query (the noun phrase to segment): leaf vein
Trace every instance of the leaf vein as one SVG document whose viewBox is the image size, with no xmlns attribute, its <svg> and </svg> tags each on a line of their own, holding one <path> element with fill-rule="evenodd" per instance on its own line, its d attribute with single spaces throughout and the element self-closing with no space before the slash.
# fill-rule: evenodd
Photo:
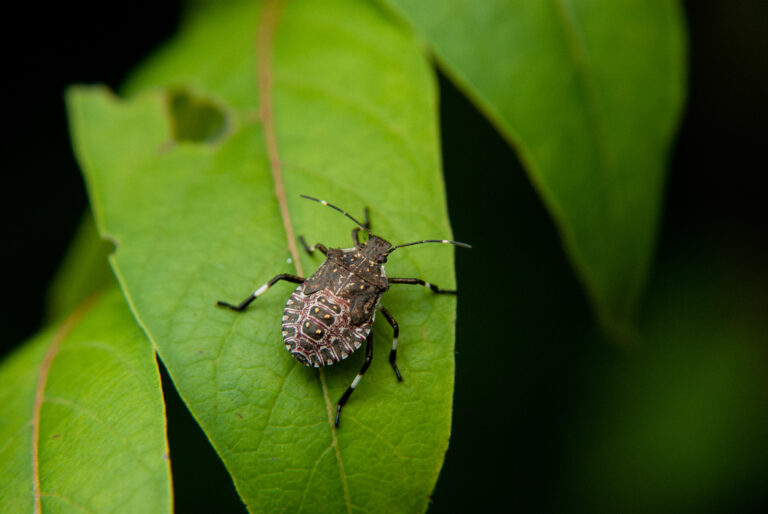
<svg viewBox="0 0 768 514">
<path fill-rule="evenodd" d="M 125 360 L 115 348 L 107 344 L 97 341 L 79 341 L 76 345 L 72 345 L 60 352 L 71 351 L 81 348 L 85 348 L 89 347 L 102 350 L 112 356 L 115 361 L 123 365 L 126 371 L 134 377 L 150 398 L 154 397 L 154 394 L 150 387 L 150 384 L 140 378 L 138 373 L 134 367 Z"/>
<path fill-rule="evenodd" d="M 151 476 L 154 472 L 142 458 L 142 453 L 129 445 L 126 437 L 121 437 L 119 433 L 100 418 L 97 414 L 83 406 L 66 398 L 57 396 L 45 397 L 44 402 L 56 404 L 71 408 L 71 409 L 82 413 L 90 417 L 105 429 L 112 433 L 115 438 L 119 440 L 128 451 L 136 456 L 140 465 L 148 471 Z"/>
<path fill-rule="evenodd" d="M 40 365 L 40 372 L 36 386 L 35 398 L 33 407 L 32 430 L 33 428 L 32 447 L 34 511 L 37 514 L 41 512 L 41 496 L 39 462 L 39 437 L 41 408 L 44 400 L 44 392 L 51 366 L 62 342 L 72 330 L 80 319 L 89 311 L 98 295 L 94 295 L 85 301 L 71 314 L 65 320 L 53 336 L 49 347 Z"/>
<path fill-rule="evenodd" d="M 72 499 L 66 496 L 56 493 L 41 492 L 40 495 L 41 496 L 49 497 L 58 499 L 68 504 L 78 508 L 84 512 L 90 513 L 94 512 L 84 506 L 76 502 Z"/>
<path fill-rule="evenodd" d="M 31 419 L 21 425 L 8 439 L 0 449 L 0 456 L 9 448 L 11 444 L 27 427 L 32 425 L 32 419 Z"/>
<path fill-rule="evenodd" d="M 261 436 L 254 452 L 258 454 L 266 435 L 266 430 L 270 424 L 280 397 L 283 392 L 289 376 L 297 368 L 296 364 L 290 368 L 286 374 L 282 377 L 280 387 L 269 410 L 269 414 L 265 423 L 261 431 Z"/>
<path fill-rule="evenodd" d="M 607 161 L 607 150 L 604 144 L 603 129 L 599 113 L 597 93 L 594 83 L 590 78 L 592 73 L 590 59 L 586 47 L 571 0 L 553 0 L 557 20 L 565 34 L 570 57 L 574 66 L 581 95 L 584 101 L 586 122 L 592 135 L 592 141 L 597 160 L 596 166 L 606 186 L 612 182 Z M 609 213 L 615 215 L 620 203 L 604 190 L 600 195 Z M 616 190 L 615 186 L 611 189 Z"/>
<path fill-rule="evenodd" d="M 318 457 L 315 461 L 312 468 L 304 489 L 299 507 L 297 512 L 302 512 L 306 497 L 308 491 L 316 471 L 320 463 L 325 456 L 333 447 L 332 445 L 329 445 Z"/>
<path fill-rule="evenodd" d="M 260 111 L 264 129 L 265 142 L 274 183 L 275 193 L 279 203 L 290 251 L 299 275 L 304 275 L 299 257 L 287 202 L 278 150 L 273 116 L 272 83 L 273 76 L 272 61 L 273 44 L 283 2 L 279 0 L 267 0 L 262 7 L 262 11 L 257 30 L 257 61 L 258 86 L 260 97 Z M 323 370 L 319 369 L 319 375 L 329 419 L 331 438 L 339 468 L 347 511 L 351 513 L 352 505 L 342 459 L 333 421 L 328 390 Z"/>
</svg>

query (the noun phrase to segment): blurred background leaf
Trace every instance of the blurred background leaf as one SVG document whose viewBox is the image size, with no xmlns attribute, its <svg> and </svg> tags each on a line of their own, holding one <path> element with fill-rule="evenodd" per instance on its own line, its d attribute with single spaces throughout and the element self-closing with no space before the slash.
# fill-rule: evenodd
<svg viewBox="0 0 768 514">
<path fill-rule="evenodd" d="M 453 0 L 420 1 L 388 0 L 426 40 L 442 69 L 491 121 L 512 146 L 559 229 L 565 249 L 591 297 L 600 320 L 612 336 L 631 337 L 639 298 L 646 280 L 655 245 L 668 153 L 683 103 L 685 75 L 684 27 L 678 3 L 665 0 L 612 1 L 604 0 L 528 2 Z"/>
</svg>

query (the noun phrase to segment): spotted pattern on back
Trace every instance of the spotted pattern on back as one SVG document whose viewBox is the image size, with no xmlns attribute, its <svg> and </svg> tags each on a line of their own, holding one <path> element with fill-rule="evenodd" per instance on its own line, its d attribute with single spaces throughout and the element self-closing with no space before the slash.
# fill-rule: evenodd
<svg viewBox="0 0 768 514">
<path fill-rule="evenodd" d="M 320 367 L 330 365 L 345 359 L 352 353 L 361 347 L 371 330 L 374 317 L 359 325 L 351 324 L 350 301 L 332 293 L 329 289 L 324 289 L 305 295 L 302 286 L 298 286 L 287 301 L 283 316 L 282 333 L 286 348 L 296 360 L 308 366 Z"/>
</svg>

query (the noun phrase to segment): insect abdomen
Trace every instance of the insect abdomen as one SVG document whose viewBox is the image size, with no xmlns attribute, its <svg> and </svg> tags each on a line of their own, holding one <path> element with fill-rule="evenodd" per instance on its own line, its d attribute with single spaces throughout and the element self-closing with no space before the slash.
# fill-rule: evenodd
<svg viewBox="0 0 768 514">
<path fill-rule="evenodd" d="M 304 295 L 302 286 L 299 286 L 287 301 L 282 321 L 282 335 L 287 349 L 293 357 L 307 366 L 322 367 L 341 361 L 360 348 L 371 330 L 372 319 L 360 325 L 352 325 L 348 300 L 337 296 L 327 289 L 322 289 L 309 295 Z"/>
</svg>

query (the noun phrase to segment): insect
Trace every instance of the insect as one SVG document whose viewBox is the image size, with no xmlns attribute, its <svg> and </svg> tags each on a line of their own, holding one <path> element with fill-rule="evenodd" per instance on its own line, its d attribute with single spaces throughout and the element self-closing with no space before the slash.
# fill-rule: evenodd
<svg viewBox="0 0 768 514">
<path fill-rule="evenodd" d="M 299 284 L 286 303 L 282 319 L 282 335 L 286 348 L 295 359 L 307 366 L 324 367 L 341 361 L 366 344 L 366 357 L 360 371 L 337 403 L 335 426 L 338 427 L 342 409 L 370 365 L 372 358 L 372 326 L 378 309 L 393 328 L 393 340 L 389 360 L 398 381 L 403 381 L 396 360 L 399 332 L 398 323 L 386 308 L 379 303 L 391 284 L 412 284 L 426 287 L 436 294 L 456 294 L 456 290 L 446 290 L 419 278 L 388 278 L 383 267 L 389 255 L 399 248 L 425 243 L 444 243 L 470 248 L 468 244 L 446 240 L 422 240 L 394 246 L 389 242 L 371 233 L 368 209 L 365 210 L 365 222 L 361 223 L 345 211 L 323 200 L 304 195 L 299 196 L 315 201 L 338 211 L 358 225 L 352 231 L 354 247 L 346 249 L 328 249 L 321 242 L 309 247 L 303 237 L 298 238 L 305 250 L 311 255 L 317 250 L 326 256 L 326 260 L 308 279 L 290 274 L 278 274 L 236 306 L 219 300 L 216 305 L 241 312 L 253 301 L 280 280 Z M 362 243 L 358 237 L 361 230 L 367 233 L 368 239 Z"/>
</svg>

